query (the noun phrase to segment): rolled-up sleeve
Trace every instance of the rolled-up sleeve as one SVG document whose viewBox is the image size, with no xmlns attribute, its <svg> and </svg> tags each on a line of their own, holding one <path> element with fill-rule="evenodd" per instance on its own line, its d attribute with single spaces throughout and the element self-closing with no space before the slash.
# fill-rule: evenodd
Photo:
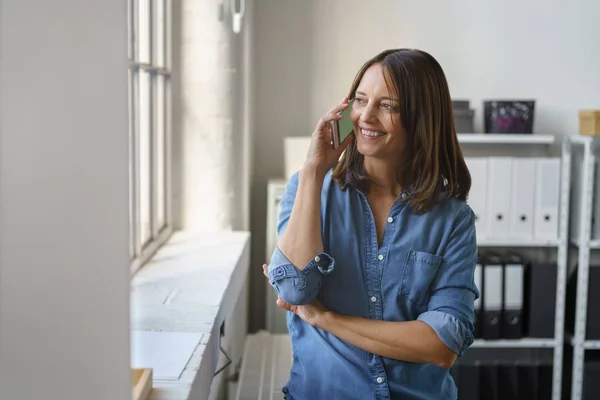
<svg viewBox="0 0 600 400">
<path fill-rule="evenodd" d="M 302 270 L 297 269 L 278 248 L 276 248 L 269 266 L 269 280 L 280 297 L 289 304 L 296 305 L 304 305 L 310 303 L 317 295 L 321 286 L 322 276 L 328 274 L 333 270 L 335 262 L 327 253 L 320 253 L 314 256 Z"/>
<path fill-rule="evenodd" d="M 475 226 L 475 216 L 470 206 L 466 205 L 457 219 L 447 245 L 443 253 L 443 260 L 438 273 L 431 286 L 431 294 L 428 304 L 427 310 L 418 317 L 419 320 L 429 325 L 436 333 L 441 341 L 460 357 L 464 352 L 474 342 L 474 302 L 480 296 L 474 280 L 474 273 L 477 260 L 477 246 Z"/>
<path fill-rule="evenodd" d="M 310 303 L 317 295 L 320 289 L 323 276 L 333 271 L 335 262 L 331 256 L 325 253 L 316 254 L 302 269 L 296 268 L 281 251 L 277 245 L 272 255 L 268 268 L 270 282 L 280 297 L 289 304 L 296 305 L 304 305 Z M 280 211 L 277 229 L 278 237 L 282 236 L 288 224 L 294 203 L 299 182 L 299 173 L 297 172 L 290 177 L 280 203 Z"/>
</svg>

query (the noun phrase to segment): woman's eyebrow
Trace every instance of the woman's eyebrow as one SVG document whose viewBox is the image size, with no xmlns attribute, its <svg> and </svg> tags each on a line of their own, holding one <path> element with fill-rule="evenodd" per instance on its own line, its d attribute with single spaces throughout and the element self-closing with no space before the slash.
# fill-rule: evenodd
<svg viewBox="0 0 600 400">
<path fill-rule="evenodd" d="M 381 96 L 380 100 L 388 100 L 396 102 L 398 102 L 398 100 L 394 98 L 386 96 L 382 97 Z M 356 94 L 359 95 L 366 96 L 366 94 L 364 92 L 360 91 L 356 91 Z"/>
</svg>

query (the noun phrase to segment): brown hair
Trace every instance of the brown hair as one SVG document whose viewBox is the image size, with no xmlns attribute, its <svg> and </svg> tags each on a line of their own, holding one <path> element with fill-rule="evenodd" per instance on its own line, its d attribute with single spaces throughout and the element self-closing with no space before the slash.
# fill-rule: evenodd
<svg viewBox="0 0 600 400">
<path fill-rule="evenodd" d="M 451 197 L 466 201 L 471 185 L 471 177 L 463 157 L 456 133 L 452 104 L 446 77 L 439 63 L 429 54 L 423 51 L 410 49 L 396 49 L 384 51 L 365 63 L 361 68 L 355 78 L 348 97 L 352 99 L 366 70 L 374 64 L 381 64 L 384 70 L 389 91 L 398 95 L 401 123 L 408 136 L 407 158 L 398 172 L 398 181 L 404 187 L 413 185 L 411 192 L 411 207 L 418 213 L 429 211 L 435 204 Z M 363 156 L 358 152 L 355 139 L 345 151 L 334 170 L 333 176 L 336 182 L 342 187 L 349 185 L 367 192 L 371 184 L 363 168 Z"/>
</svg>

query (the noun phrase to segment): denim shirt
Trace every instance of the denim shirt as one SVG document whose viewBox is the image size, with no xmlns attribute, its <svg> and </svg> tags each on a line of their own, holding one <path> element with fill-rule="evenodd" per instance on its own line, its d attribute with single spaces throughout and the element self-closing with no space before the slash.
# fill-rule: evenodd
<svg viewBox="0 0 600 400">
<path fill-rule="evenodd" d="M 281 298 L 291 304 L 306 304 L 317 298 L 330 310 L 341 314 L 385 321 L 421 321 L 429 325 L 437 334 L 441 341 L 459 356 L 473 343 L 474 315 L 474 302 L 480 295 L 473 279 L 477 256 L 474 213 L 466 203 L 457 199 L 445 200 L 426 213 L 417 214 L 410 207 L 410 191 L 404 190 L 390 209 L 381 246 L 378 245 L 374 219 L 365 194 L 352 187 L 342 188 L 333 180 L 331 170 L 324 179 L 321 198 L 321 215 L 324 252 L 316 255 L 302 271 L 294 267 L 282 252 L 276 248 L 269 264 L 269 280 Z M 430 400 L 457 399 L 457 388 L 448 370 L 433 364 L 401 361 L 369 353 L 321 329 L 310 326 L 293 313 L 287 312 L 287 323 L 293 350 L 293 361 L 288 382 L 283 389 L 285 399 L 302 400 L 349 399 L 415 399 Z M 298 186 L 298 172 L 290 178 L 281 202 L 278 233 L 281 237 L 288 223 Z"/>
</svg>

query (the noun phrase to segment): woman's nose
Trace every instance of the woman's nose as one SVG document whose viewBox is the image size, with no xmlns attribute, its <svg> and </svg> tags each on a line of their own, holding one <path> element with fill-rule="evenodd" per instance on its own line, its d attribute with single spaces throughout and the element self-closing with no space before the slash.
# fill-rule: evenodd
<svg viewBox="0 0 600 400">
<path fill-rule="evenodd" d="M 375 116 L 373 110 L 371 106 L 366 106 L 362 111 L 362 112 L 359 118 L 362 122 L 370 122 L 374 120 Z"/>
</svg>

